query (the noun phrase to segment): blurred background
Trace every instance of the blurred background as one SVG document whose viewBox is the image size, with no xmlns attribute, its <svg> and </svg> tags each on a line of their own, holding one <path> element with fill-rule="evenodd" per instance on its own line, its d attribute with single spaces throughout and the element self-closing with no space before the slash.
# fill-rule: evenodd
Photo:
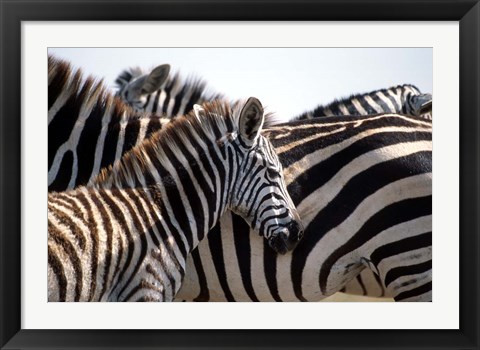
<svg viewBox="0 0 480 350">
<path fill-rule="evenodd" d="M 107 86 L 114 90 L 116 77 L 126 68 L 137 66 L 147 71 L 160 64 L 169 63 L 172 68 L 172 73 L 179 72 L 185 78 L 192 76 L 203 78 L 212 92 L 223 92 L 229 99 L 245 98 L 251 96 L 257 97 L 268 110 L 285 120 L 338 98 L 346 97 L 354 93 L 362 93 L 406 83 L 415 85 L 423 92 L 432 92 L 432 76 L 433 52 L 432 48 L 49 48 L 48 53 L 67 60 L 76 68 L 82 68 L 85 74 L 104 79 Z"/>
</svg>

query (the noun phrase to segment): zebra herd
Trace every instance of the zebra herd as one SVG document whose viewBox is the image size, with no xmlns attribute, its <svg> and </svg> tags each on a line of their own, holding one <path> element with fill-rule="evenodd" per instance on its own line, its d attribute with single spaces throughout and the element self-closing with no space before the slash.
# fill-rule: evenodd
<svg viewBox="0 0 480 350">
<path fill-rule="evenodd" d="M 232 103 L 220 93 L 207 92 L 206 83 L 198 79 L 182 79 L 179 73 L 170 79 L 170 65 L 162 65 L 145 74 L 139 69 L 124 70 L 116 80 L 118 91 L 115 97 L 99 82 L 83 76 L 67 62 L 49 57 L 48 115 L 49 189 L 49 300 L 159 301 L 174 300 L 197 301 L 318 301 L 339 291 L 355 294 L 392 297 L 397 301 L 431 301 L 432 256 L 432 153 L 431 95 L 422 93 L 412 85 L 403 85 L 338 100 L 281 123 L 269 114 L 264 115 L 261 103 L 256 98 Z"/>
</svg>

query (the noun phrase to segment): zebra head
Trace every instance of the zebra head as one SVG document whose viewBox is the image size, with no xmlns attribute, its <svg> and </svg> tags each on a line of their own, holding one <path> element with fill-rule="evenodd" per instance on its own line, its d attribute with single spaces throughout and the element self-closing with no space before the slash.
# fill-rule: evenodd
<svg viewBox="0 0 480 350">
<path fill-rule="evenodd" d="M 412 114 L 415 116 L 420 116 L 427 113 L 431 113 L 432 111 L 432 95 L 428 93 L 421 93 L 423 94 L 416 95 L 412 95 L 409 101 L 412 107 Z"/>
<path fill-rule="evenodd" d="M 135 111 L 143 111 L 148 100 L 148 96 L 161 88 L 167 79 L 170 71 L 170 65 L 165 64 L 156 67 L 148 74 L 144 74 L 139 68 L 135 68 L 125 71 L 116 79 L 116 83 L 119 89 L 118 90 L 117 95 L 123 99 L 125 103 L 130 104 Z"/>
<path fill-rule="evenodd" d="M 283 254 L 293 249 L 303 236 L 303 227 L 300 221 L 299 216 L 287 190 L 280 161 L 271 143 L 260 133 L 265 120 L 263 107 L 258 99 L 251 97 L 242 105 L 237 106 L 239 113 L 237 132 L 229 135 L 216 142 L 225 143 L 229 167 L 228 171 L 230 182 L 227 192 L 228 199 L 227 208 L 239 215 L 255 230 L 267 239 L 270 246 L 277 252 Z M 198 105 L 194 105 L 194 112 L 198 118 L 204 118 L 205 109 Z"/>
<path fill-rule="evenodd" d="M 426 117 L 427 114 L 431 114 L 432 110 L 432 94 L 428 93 L 423 93 L 415 86 L 410 84 L 406 84 L 399 87 L 405 104 L 401 112 L 409 115 L 420 117 Z M 432 119 L 429 116 L 428 119 Z"/>
</svg>

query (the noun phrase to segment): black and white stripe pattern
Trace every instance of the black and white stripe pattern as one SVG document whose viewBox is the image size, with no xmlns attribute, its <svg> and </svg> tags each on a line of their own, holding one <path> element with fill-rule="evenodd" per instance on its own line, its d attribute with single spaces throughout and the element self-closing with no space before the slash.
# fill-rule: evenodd
<svg viewBox="0 0 480 350">
<path fill-rule="evenodd" d="M 101 81 L 97 82 L 91 77 L 84 79 L 80 70 L 73 70 L 69 64 L 49 55 L 48 94 L 48 179 L 49 191 L 61 191 L 74 188 L 91 180 L 98 174 L 101 169 L 119 160 L 123 154 L 170 121 L 153 114 L 136 112 L 108 93 Z"/>
<path fill-rule="evenodd" d="M 297 213 L 287 192 L 280 162 L 272 146 L 260 132 L 264 123 L 263 107 L 257 99 L 251 98 L 230 109 L 229 105 L 217 102 L 199 107 L 187 116 L 179 118 L 128 153 L 110 169 L 102 171 L 89 188 L 83 186 L 71 191 L 49 194 L 48 223 L 48 301 L 171 301 L 180 287 L 185 271 L 186 257 L 207 234 L 227 209 L 236 212 L 255 230 L 266 238 L 270 246 L 280 253 L 293 249 L 302 235 Z"/>
<path fill-rule="evenodd" d="M 390 291 L 386 289 L 380 284 L 369 283 L 374 287 L 366 285 L 370 280 L 375 280 L 374 275 L 365 270 L 354 280 L 345 286 L 347 292 L 365 294 L 365 291 L 369 296 L 376 295 L 389 295 Z M 237 242 L 238 234 L 234 240 L 233 238 L 229 240 L 229 232 L 233 230 L 227 225 L 222 226 L 222 233 L 227 232 L 227 238 L 224 239 L 225 244 L 217 246 L 215 252 L 210 256 L 216 261 L 222 261 L 223 257 L 231 253 L 226 252 L 224 253 L 222 249 L 229 246 L 232 247 L 234 246 L 238 254 L 242 254 L 248 257 L 248 245 L 246 246 Z M 253 264 L 246 263 L 241 267 L 243 274 L 238 275 L 238 268 L 237 270 L 233 267 L 234 265 L 225 267 L 226 270 L 233 269 L 232 276 L 229 280 L 232 278 L 240 278 L 239 275 L 244 280 L 248 281 L 248 278 L 242 276 L 249 270 L 251 266 L 264 266 L 262 262 L 257 261 L 253 261 Z M 241 284 L 237 287 L 236 285 L 232 285 L 233 294 L 240 293 L 247 288 Z M 251 244 L 252 250 L 258 251 L 258 247 L 261 247 L 262 241 L 258 244 L 252 239 Z M 215 291 L 211 290 L 209 299 L 215 300 Z M 247 300 L 256 300 L 255 296 L 250 297 L 240 297 L 240 300 L 246 299 Z M 194 253 L 194 258 L 197 263 L 197 267 L 199 264 L 198 262 L 199 258 L 198 253 Z M 268 266 L 268 264 L 263 268 L 268 269 L 275 269 L 275 266 Z M 226 298 L 222 291 L 219 300 L 223 300 Z M 136 140 L 140 140 L 137 134 L 133 133 L 132 134 Z M 293 139 L 293 143 L 297 144 L 301 139 L 301 135 L 299 140 Z M 267 300 L 278 300 L 279 298 L 268 297 Z M 363 276 L 368 276 L 359 282 L 362 284 L 358 285 L 358 281 Z M 299 300 L 294 297 L 290 298 L 286 298 L 285 300 Z M 290 182 L 292 181 L 287 173 L 287 181 Z M 228 297 L 226 299 L 233 300 L 236 298 Z M 63 167 L 60 171 L 66 171 Z M 207 266 L 206 269 L 214 267 Z M 91 135 L 96 135 L 92 131 Z M 360 285 L 364 284 L 364 289 Z M 302 169 L 298 169 L 297 171 L 302 171 Z M 252 268 L 252 273 L 254 272 L 253 267 Z M 296 200 L 301 201 L 301 198 Z M 85 184 L 86 180 L 82 183 Z M 236 226 L 241 225 L 241 223 L 237 225 Z M 214 229 L 215 232 L 218 229 Z M 218 270 L 218 267 L 214 268 Z M 249 295 L 254 295 L 250 293 Z M 202 299 L 203 297 L 198 298 Z M 92 174 L 92 176 L 96 174 Z M 209 284 L 211 284 L 210 280 Z M 187 277 L 188 279 L 188 272 Z"/>
<path fill-rule="evenodd" d="M 405 84 L 389 88 L 372 91 L 364 94 L 355 94 L 343 99 L 336 100 L 326 105 L 320 105 L 312 111 L 306 112 L 292 119 L 297 120 L 309 119 L 317 117 L 349 115 L 373 115 L 381 113 L 397 113 L 421 117 L 428 120 L 432 120 L 432 95 L 427 93 L 422 93 L 416 86 L 409 84 Z M 365 270 L 342 290 L 344 293 L 374 297 L 390 297 L 389 292 L 381 284 L 377 275 L 376 275 L 369 270 Z"/>
<path fill-rule="evenodd" d="M 385 295 L 390 295 L 398 301 L 431 301 L 432 180 L 432 133 L 431 122 L 419 118 L 397 115 L 369 116 L 320 118 L 309 121 L 301 121 L 273 127 L 266 133 L 272 142 L 282 162 L 289 192 L 305 225 L 305 237 L 291 254 L 276 256 L 234 215 L 225 215 L 206 241 L 199 245 L 188 260 L 186 278 L 177 298 L 192 301 L 317 301 L 342 289 L 366 268 L 375 272 Z"/>
<path fill-rule="evenodd" d="M 340 292 L 347 294 L 354 295 L 358 295 L 371 297 L 378 298 L 393 298 L 391 291 L 386 289 L 383 284 L 379 277 L 376 273 L 369 269 L 365 269 L 341 289 Z"/>
<path fill-rule="evenodd" d="M 363 94 L 354 94 L 349 97 L 334 101 L 326 105 L 321 105 L 312 110 L 293 118 L 292 120 L 300 120 L 328 116 L 355 115 L 371 115 L 385 113 L 396 113 L 414 116 L 420 116 L 431 121 L 432 101 L 432 95 L 427 93 L 421 93 L 419 89 L 413 85 L 405 84 L 385 89 L 377 90 Z"/>
<path fill-rule="evenodd" d="M 159 65 L 148 73 L 137 67 L 131 68 L 124 71 L 120 74 L 116 80 L 118 90 L 117 95 L 127 104 L 133 107 L 136 111 L 156 113 L 168 118 L 173 118 L 185 114 L 191 110 L 195 104 L 202 104 L 205 102 L 223 98 L 222 94 L 209 92 L 206 83 L 202 80 L 198 78 L 189 78 L 185 80 L 177 73 L 171 78 L 166 78 L 170 69 L 170 65 Z"/>
</svg>

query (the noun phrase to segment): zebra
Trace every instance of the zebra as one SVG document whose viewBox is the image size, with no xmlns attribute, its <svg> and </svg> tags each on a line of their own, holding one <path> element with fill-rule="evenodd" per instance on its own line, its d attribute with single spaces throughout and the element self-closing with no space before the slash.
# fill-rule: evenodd
<svg viewBox="0 0 480 350">
<path fill-rule="evenodd" d="M 372 115 L 382 113 L 398 113 L 415 116 L 419 116 L 428 120 L 432 120 L 432 95 L 428 93 L 423 93 L 415 86 L 411 84 L 404 84 L 385 89 L 381 89 L 362 94 L 353 94 L 349 97 L 334 101 L 326 105 L 321 105 L 317 107 L 312 111 L 305 112 L 291 119 L 292 121 L 297 120 L 309 119 L 319 117 L 349 115 Z M 370 270 L 365 270 L 340 291 L 350 294 L 380 297 L 388 296 L 378 277 Z"/>
<path fill-rule="evenodd" d="M 346 98 L 334 101 L 325 105 L 321 105 L 310 111 L 301 114 L 295 117 L 290 119 L 290 121 L 308 119 L 319 117 L 347 115 L 369 115 L 385 113 L 396 113 L 422 117 L 431 120 L 432 102 L 432 95 L 428 93 L 423 93 L 415 86 L 408 83 L 403 85 L 399 85 L 385 89 L 381 89 L 362 94 L 354 94 Z"/>
<path fill-rule="evenodd" d="M 186 257 L 208 233 L 228 208 L 241 216 L 252 229 L 263 235 L 276 253 L 284 254 L 294 248 L 302 236 L 302 229 L 298 215 L 286 190 L 280 162 L 272 146 L 264 136 L 259 135 L 266 119 L 259 99 L 251 98 L 230 108 L 230 104 L 217 101 L 200 106 L 186 116 L 178 118 L 126 154 L 112 167 L 103 170 L 88 188 L 83 186 L 70 191 L 50 193 L 48 197 L 48 301 L 172 301 L 181 285 L 185 270 Z"/>
<path fill-rule="evenodd" d="M 167 63 L 156 67 L 146 74 L 140 67 L 133 67 L 125 70 L 116 78 L 115 82 L 117 86 L 117 94 L 125 103 L 129 105 L 137 111 L 144 112 L 158 113 L 167 118 L 174 118 L 182 115 L 190 111 L 195 104 L 201 104 L 208 101 L 226 98 L 222 94 L 210 92 L 205 81 L 199 78 L 193 77 L 187 78 L 185 82 L 178 72 L 171 78 L 166 79 L 166 75 L 162 73 L 162 79 L 157 79 L 159 72 L 167 71 L 167 76 L 170 67 Z"/>
<path fill-rule="evenodd" d="M 363 94 L 356 94 L 344 99 L 337 100 L 327 105 L 318 107 L 314 110 L 293 118 L 293 120 L 309 119 L 315 117 L 338 115 L 363 115 L 383 113 L 400 113 L 409 115 L 420 116 L 431 121 L 432 101 L 432 94 L 422 94 L 416 86 L 409 84 L 404 84 Z M 341 291 L 348 293 L 375 296 L 385 296 L 385 290 L 379 281 L 378 276 L 374 274 L 369 270 L 365 270 L 361 274 L 357 276 L 355 281 Z M 120 96 L 129 90 L 124 88 L 130 83 L 132 91 L 137 83 L 137 79 L 144 80 L 149 76 L 139 68 L 132 68 L 123 72 L 117 80 L 120 90 Z M 144 94 L 143 95 L 130 93 L 131 99 L 122 96 L 123 100 L 128 104 L 135 107 L 140 111 L 155 111 L 153 100 L 150 95 Z M 134 100 L 143 98 L 139 103 Z M 156 67 L 150 74 L 155 73 Z"/>
<path fill-rule="evenodd" d="M 372 270 L 377 277 L 384 295 L 390 295 L 397 301 L 431 301 L 432 265 L 431 253 L 432 231 L 431 215 L 432 211 L 432 132 L 431 121 L 405 115 L 385 114 L 384 115 L 319 118 L 276 125 L 263 132 L 271 141 L 283 165 L 287 187 L 305 226 L 304 237 L 292 254 L 281 256 L 273 255 L 262 241 L 248 233 L 249 229 L 234 215 L 225 215 L 206 241 L 200 244 L 187 261 L 187 273 L 182 287 L 177 296 L 178 300 L 197 301 L 318 301 L 356 282 L 355 277 L 365 270 Z"/>
<path fill-rule="evenodd" d="M 239 280 L 241 279 L 246 281 L 245 284 L 250 284 L 255 287 L 256 282 L 247 282 L 251 279 L 244 269 L 240 270 L 232 268 L 238 263 L 224 264 L 223 261 L 224 257 L 231 256 L 236 256 L 238 250 L 245 246 L 247 249 L 243 250 L 243 257 L 246 261 L 246 267 L 250 266 L 248 255 L 249 247 L 253 247 L 250 251 L 258 251 L 262 249 L 261 243 L 253 240 L 249 243 L 238 242 L 238 235 L 233 238 L 229 232 L 232 232 L 231 224 L 229 224 L 214 228 L 214 232 L 222 231 L 222 244 L 219 244 L 219 240 L 211 239 L 212 245 L 216 243 L 215 253 L 212 258 L 209 257 L 213 254 L 207 254 L 209 261 L 215 261 L 215 264 L 210 263 L 204 270 L 212 269 L 218 271 L 222 269 L 221 265 L 224 265 L 223 269 L 225 270 L 224 274 L 217 272 L 220 276 L 223 276 L 226 272 L 228 276 L 228 280 L 235 279 Z M 291 154 L 299 158 L 303 153 L 307 158 L 312 149 L 307 148 L 295 147 L 293 145 L 301 145 L 304 140 L 301 132 L 302 128 L 301 123 L 295 127 L 300 129 L 291 135 L 297 135 L 298 139 L 294 137 L 290 140 L 292 147 Z M 221 290 L 219 300 L 241 300 L 228 294 L 235 294 L 236 289 L 241 294 L 246 292 L 243 292 L 247 288 L 242 285 L 238 286 L 234 285 L 230 287 L 227 283 L 226 291 Z M 187 270 L 187 277 L 194 279 L 193 277 L 189 277 L 189 273 L 192 273 L 192 276 L 196 273 L 200 274 L 208 274 L 208 272 L 202 271 L 203 268 L 198 261 L 200 253 L 195 249 L 192 256 L 196 264 L 196 270 L 191 269 Z M 380 283 L 372 288 L 367 288 L 368 295 L 373 292 L 379 295 L 388 295 L 388 291 Z M 273 297 L 271 296 L 266 296 L 261 300 L 298 300 L 300 299 L 292 296 L 288 298 L 277 296 L 272 292 Z M 215 300 L 215 297 L 212 291 L 209 295 L 202 291 L 202 295 L 197 298 L 197 296 L 191 296 L 191 300 L 195 299 L 200 300 Z M 299 187 L 308 186 L 310 183 L 308 176 L 302 177 L 297 175 L 296 181 Z M 276 269 L 276 265 L 274 260 L 268 260 L 266 265 L 261 264 L 256 266 L 263 266 L 258 269 L 262 268 L 269 271 Z M 352 289 L 356 294 L 358 289 L 356 285 L 357 281 L 353 281 L 345 286 L 347 292 L 351 284 L 354 284 Z M 223 249 L 228 246 L 236 248 L 234 252 L 223 253 Z M 282 161 L 288 160 L 291 156 L 288 151 L 284 156 L 280 156 Z M 290 173 L 285 173 L 286 179 L 289 183 L 293 182 Z M 274 146 L 276 146 L 278 151 L 282 149 L 279 148 L 285 146 L 285 144 L 278 144 L 274 142 Z M 297 170 L 302 171 L 308 174 L 309 170 L 308 166 Z M 246 300 L 256 300 L 257 298 L 254 293 L 249 293 L 253 295 Z M 297 195 L 296 200 L 299 204 L 302 200 L 301 195 Z M 141 139 L 134 133 L 132 133 L 131 139 Z M 121 113 L 128 114 L 128 110 L 125 106 Z M 362 276 L 371 270 L 364 269 L 361 274 Z M 217 280 L 226 279 L 227 277 L 215 277 Z M 93 157 L 95 153 L 89 153 L 86 157 Z M 237 230 L 239 225 L 238 220 L 235 220 Z M 374 279 L 375 274 L 370 274 L 371 276 L 370 280 Z M 84 185 L 86 181 L 82 182 L 78 182 L 77 184 Z M 102 108 L 106 104 L 100 104 L 98 108 Z M 91 128 L 92 133 L 94 138 L 96 134 Z M 69 108 L 74 109 L 79 107 L 70 106 Z M 309 122 L 304 120 L 307 126 Z M 132 130 L 138 130 L 138 128 L 132 128 Z M 226 222 L 232 222 L 234 215 L 231 220 Z M 320 203 L 321 198 L 317 199 Z M 189 299 L 188 295 L 184 298 Z M 334 119 L 329 118 L 331 122 Z M 262 285 L 263 281 L 258 283 Z M 299 215 L 303 215 L 301 211 Z M 288 278 L 288 274 L 286 274 L 286 278 Z M 226 283 L 222 281 L 222 285 Z M 352 116 L 351 120 L 354 120 Z M 314 148 L 316 146 L 310 146 Z M 226 233 L 223 231 L 229 231 Z M 267 275 L 270 273 L 264 273 Z M 243 277 L 245 275 L 248 277 Z"/>
<path fill-rule="evenodd" d="M 123 104 L 121 100 L 108 92 L 103 82 L 90 77 L 84 79 L 81 69 L 74 70 L 68 62 L 49 56 L 48 62 L 48 191 L 62 191 L 74 188 L 81 184 L 85 184 L 95 178 L 101 169 L 119 160 L 121 156 L 170 121 L 157 114 L 138 112 Z M 162 77 L 166 79 L 168 71 Z"/>
</svg>

